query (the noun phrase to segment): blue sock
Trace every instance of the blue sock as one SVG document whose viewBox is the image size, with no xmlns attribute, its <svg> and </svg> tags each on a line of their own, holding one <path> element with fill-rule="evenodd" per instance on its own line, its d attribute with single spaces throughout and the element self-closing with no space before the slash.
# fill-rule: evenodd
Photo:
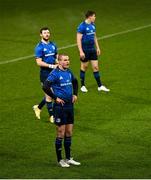
<svg viewBox="0 0 151 180">
<path fill-rule="evenodd" d="M 56 152 L 58 163 L 62 158 L 62 153 L 61 155 L 62 147 L 62 138 L 58 138 L 57 136 L 55 143 Z"/>
<path fill-rule="evenodd" d="M 38 108 L 41 109 L 42 109 L 45 104 L 46 104 L 45 97 L 44 97 L 40 103 L 39 102 Z"/>
<path fill-rule="evenodd" d="M 81 86 L 85 86 L 85 72 L 86 71 L 80 70 L 80 76 L 81 82 Z"/>
<path fill-rule="evenodd" d="M 66 159 L 70 159 L 71 155 L 70 157 L 70 153 L 71 149 L 70 150 L 71 144 L 71 137 L 65 137 L 64 140 L 64 145 L 65 151 Z"/>
<path fill-rule="evenodd" d="M 51 102 L 46 102 L 49 115 L 52 116 L 53 114 L 53 103 Z"/>
<path fill-rule="evenodd" d="M 94 77 L 96 80 L 98 86 L 99 88 L 102 84 L 100 79 L 100 75 L 98 70 L 97 72 L 93 72 L 94 76 Z"/>
</svg>

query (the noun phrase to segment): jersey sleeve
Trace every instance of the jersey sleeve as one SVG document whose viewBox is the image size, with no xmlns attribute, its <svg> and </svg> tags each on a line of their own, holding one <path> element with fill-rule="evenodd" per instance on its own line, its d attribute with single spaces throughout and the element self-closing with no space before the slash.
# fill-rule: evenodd
<svg viewBox="0 0 151 180">
<path fill-rule="evenodd" d="M 48 76 L 47 81 L 51 82 L 51 84 L 52 84 L 56 82 L 58 78 L 56 74 L 56 70 L 54 69 Z"/>
<path fill-rule="evenodd" d="M 35 49 L 35 58 L 42 58 L 43 56 L 43 49 L 39 46 L 38 45 Z"/>
<path fill-rule="evenodd" d="M 73 89 L 73 94 L 77 96 L 78 94 L 78 82 L 76 78 L 70 70 L 72 83 Z"/>
<path fill-rule="evenodd" d="M 68 71 L 71 75 L 71 80 L 72 82 L 75 78 L 75 77 L 70 69 L 68 69 Z"/>
<path fill-rule="evenodd" d="M 55 57 L 58 53 L 58 49 L 55 43 Z M 56 58 L 57 58 L 57 57 L 56 56 Z"/>
<path fill-rule="evenodd" d="M 55 46 L 55 53 L 58 54 L 58 49 L 56 44 L 54 44 Z"/>
<path fill-rule="evenodd" d="M 85 29 L 84 28 L 83 24 L 82 23 L 78 26 L 77 31 L 79 33 L 84 34 Z"/>
<path fill-rule="evenodd" d="M 95 33 L 96 31 L 96 26 L 93 22 L 94 30 Z"/>
<path fill-rule="evenodd" d="M 57 45 L 53 42 L 54 49 L 55 57 L 56 58 L 57 58 L 58 50 Z"/>
<path fill-rule="evenodd" d="M 57 98 L 51 88 L 52 88 L 53 84 L 55 81 L 55 76 L 54 75 L 50 73 L 47 79 L 44 83 L 42 88 L 46 94 L 53 98 L 54 99 L 56 99 Z"/>
</svg>

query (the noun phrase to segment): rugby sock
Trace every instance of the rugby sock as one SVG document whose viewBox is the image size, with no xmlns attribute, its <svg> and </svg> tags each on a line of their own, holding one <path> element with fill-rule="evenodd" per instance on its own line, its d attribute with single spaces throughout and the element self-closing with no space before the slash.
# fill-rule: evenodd
<svg viewBox="0 0 151 180">
<path fill-rule="evenodd" d="M 53 103 L 51 102 L 46 102 L 49 115 L 52 116 L 53 114 Z"/>
<path fill-rule="evenodd" d="M 42 109 L 46 102 L 45 100 L 45 96 L 39 104 L 38 107 L 40 109 Z"/>
<path fill-rule="evenodd" d="M 70 150 L 71 144 L 71 137 L 65 137 L 64 140 L 64 145 L 65 151 L 66 159 L 70 159 L 70 154 L 71 148 Z"/>
<path fill-rule="evenodd" d="M 86 71 L 80 70 L 80 76 L 81 82 L 81 86 L 85 86 L 85 72 Z"/>
<path fill-rule="evenodd" d="M 62 153 L 61 155 L 62 147 L 62 138 L 57 137 L 55 143 L 56 152 L 58 163 L 62 158 Z"/>
<path fill-rule="evenodd" d="M 99 88 L 102 84 L 100 79 L 100 75 L 98 70 L 97 72 L 93 72 L 94 76 L 94 77 L 96 80 Z"/>
</svg>

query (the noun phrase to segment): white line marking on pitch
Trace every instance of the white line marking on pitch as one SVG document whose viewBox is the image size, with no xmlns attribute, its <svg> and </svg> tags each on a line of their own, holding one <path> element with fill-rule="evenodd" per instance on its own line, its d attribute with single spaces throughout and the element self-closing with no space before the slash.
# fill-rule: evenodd
<svg viewBox="0 0 151 180">
<path fill-rule="evenodd" d="M 111 34 L 105 35 L 101 37 L 98 37 L 98 40 L 106 39 L 116 36 L 129 33 L 132 32 L 137 31 L 151 27 L 151 24 L 149 24 L 147 25 L 138 27 L 131 29 L 130 29 L 123 31 Z M 24 60 L 27 59 L 32 58 L 35 56 L 33 55 L 27 55 L 29 56 L 25 56 L 17 58 L 10 60 L 0 62 L 0 65 L 7 64 L 7 63 L 11 63 Z M 66 49 L 69 48 L 74 47 L 78 44 L 74 43 L 76 44 L 72 44 L 58 48 L 58 50 Z"/>
</svg>

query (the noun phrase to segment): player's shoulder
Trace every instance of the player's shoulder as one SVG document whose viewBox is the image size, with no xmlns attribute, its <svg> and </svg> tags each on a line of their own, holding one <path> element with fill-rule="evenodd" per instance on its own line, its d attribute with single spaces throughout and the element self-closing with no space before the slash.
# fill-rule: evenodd
<svg viewBox="0 0 151 180">
<path fill-rule="evenodd" d="M 83 22 L 81 22 L 77 29 L 77 33 L 78 32 L 83 34 L 86 28 L 86 25 L 84 20 Z"/>
<path fill-rule="evenodd" d="M 82 21 L 79 25 L 79 27 L 82 27 L 86 25 L 85 21 Z"/>
<path fill-rule="evenodd" d="M 53 69 L 50 74 L 55 75 L 53 76 L 57 76 L 59 73 L 59 68 L 58 67 L 54 69 Z"/>
<path fill-rule="evenodd" d="M 49 45 L 57 47 L 56 43 L 52 41 L 51 42 L 50 40 Z"/>
<path fill-rule="evenodd" d="M 96 26 L 94 22 L 91 22 L 92 27 L 93 26 Z"/>
<path fill-rule="evenodd" d="M 43 45 L 42 42 L 40 42 L 36 45 L 35 49 L 43 49 Z"/>
<path fill-rule="evenodd" d="M 68 74 L 69 74 L 73 77 L 74 76 L 72 71 L 70 70 L 72 69 L 67 69 Z"/>
<path fill-rule="evenodd" d="M 58 75 L 58 70 L 56 69 L 58 68 L 54 69 L 50 72 L 48 76 L 48 80 L 53 79 L 57 79 Z"/>
<path fill-rule="evenodd" d="M 68 74 L 69 73 L 72 73 L 71 69 L 67 69 Z"/>
</svg>

